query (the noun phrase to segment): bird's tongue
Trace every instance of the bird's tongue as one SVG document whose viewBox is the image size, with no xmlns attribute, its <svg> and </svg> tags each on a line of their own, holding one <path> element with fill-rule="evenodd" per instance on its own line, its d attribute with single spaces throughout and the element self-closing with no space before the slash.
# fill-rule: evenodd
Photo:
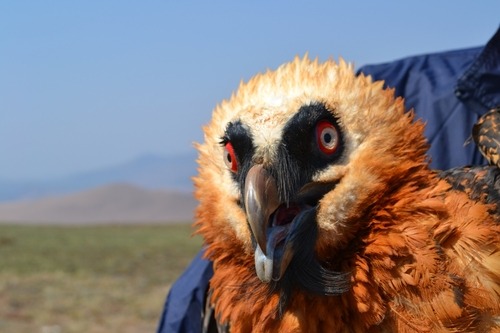
<svg viewBox="0 0 500 333">
<path fill-rule="evenodd" d="M 302 210 L 298 204 L 292 204 L 287 206 L 282 205 L 270 216 L 270 225 L 267 231 L 267 240 L 266 253 L 265 255 L 258 245 L 255 254 L 255 262 L 258 275 L 263 281 L 268 282 L 271 280 L 279 280 L 283 273 L 282 270 L 286 269 L 288 263 L 291 258 L 288 258 L 290 251 L 286 251 L 287 237 L 289 235 L 293 220 Z"/>
</svg>

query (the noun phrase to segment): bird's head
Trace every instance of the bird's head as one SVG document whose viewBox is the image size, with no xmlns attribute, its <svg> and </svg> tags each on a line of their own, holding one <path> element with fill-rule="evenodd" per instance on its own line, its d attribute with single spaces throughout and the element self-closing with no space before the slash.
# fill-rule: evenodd
<svg viewBox="0 0 500 333">
<path fill-rule="evenodd" d="M 255 261 L 255 273 L 262 282 L 267 283 L 283 280 L 291 270 L 300 269 L 307 273 L 294 275 L 309 276 L 309 281 L 298 281 L 303 285 L 315 285 L 315 275 L 328 279 L 328 263 L 339 263 L 346 248 L 357 234 L 367 227 L 366 216 L 385 194 L 407 178 L 413 168 L 426 167 L 426 145 L 423 135 L 423 124 L 414 121 L 412 112 L 405 113 L 403 99 L 395 98 L 393 90 L 384 90 L 382 82 L 372 82 L 371 77 L 356 76 L 352 67 L 341 60 L 338 64 L 331 60 L 324 63 L 313 62 L 306 57 L 283 65 L 276 70 L 257 75 L 247 83 L 242 83 L 236 93 L 215 108 L 212 120 L 204 129 L 205 142 L 199 145 L 199 174 L 195 179 L 196 195 L 200 203 L 197 211 L 199 231 L 205 236 L 210 252 L 210 245 L 216 242 L 228 244 L 227 256 L 253 256 Z M 304 288 L 329 293 L 342 292 L 347 286 L 338 278 L 337 287 L 329 291 L 311 286 Z M 231 253 L 231 242 L 236 242 L 243 253 Z M 335 280 L 342 275 L 330 276 Z"/>
</svg>

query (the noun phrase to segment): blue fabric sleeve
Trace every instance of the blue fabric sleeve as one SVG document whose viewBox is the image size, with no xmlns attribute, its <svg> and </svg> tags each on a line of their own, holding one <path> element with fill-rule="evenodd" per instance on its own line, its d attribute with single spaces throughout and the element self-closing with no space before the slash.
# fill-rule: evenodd
<svg viewBox="0 0 500 333">
<path fill-rule="evenodd" d="M 157 332 L 160 333 L 200 333 L 202 325 L 201 320 L 202 311 L 204 306 L 204 300 L 210 278 L 213 274 L 212 263 L 202 258 L 202 252 L 201 250 L 184 272 L 172 286 L 165 303 L 164 308 Z"/>
</svg>

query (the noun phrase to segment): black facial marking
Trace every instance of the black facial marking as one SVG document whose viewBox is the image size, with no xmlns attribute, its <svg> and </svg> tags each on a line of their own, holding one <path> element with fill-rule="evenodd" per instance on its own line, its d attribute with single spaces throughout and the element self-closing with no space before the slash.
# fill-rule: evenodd
<svg viewBox="0 0 500 333">
<path fill-rule="evenodd" d="M 281 201 L 287 203 L 292 201 L 300 188 L 311 180 L 314 174 L 332 164 L 342 156 L 344 143 L 342 133 L 337 119 L 323 103 L 317 102 L 301 106 L 298 111 L 288 122 L 284 128 L 282 138 L 277 154 L 277 161 L 268 169 L 276 180 Z M 238 171 L 232 175 L 235 181 L 239 184 L 241 191 L 244 191 L 246 174 L 253 164 L 252 160 L 255 150 L 252 134 L 249 128 L 239 120 L 228 123 L 225 133 L 221 140 L 221 145 L 231 142 L 237 159 Z M 332 155 L 326 155 L 319 149 L 316 137 L 316 126 L 321 120 L 326 120 L 336 128 L 338 133 L 338 149 Z"/>
<path fill-rule="evenodd" d="M 336 118 L 332 113 L 323 103 L 312 103 L 311 104 L 302 106 L 297 113 L 289 121 L 284 129 L 281 145 L 278 150 L 278 162 L 273 170 L 270 170 L 278 183 L 278 191 L 283 202 L 290 202 L 300 187 L 310 181 L 314 174 L 330 165 L 339 159 L 342 155 L 344 142 L 341 129 Z M 319 149 L 316 137 L 316 126 L 320 120 L 325 120 L 331 123 L 337 130 L 339 134 L 338 139 L 338 144 L 339 148 L 331 155 L 326 155 Z"/>
<path fill-rule="evenodd" d="M 248 128 L 241 123 L 243 122 L 239 121 L 229 123 L 226 128 L 225 133 L 221 140 L 221 145 L 223 146 L 230 141 L 233 146 L 237 161 L 238 167 L 238 172 L 232 174 L 234 179 L 244 189 L 244 181 L 247 173 L 251 166 L 252 157 L 253 157 L 255 149 L 252 136 Z"/>
</svg>

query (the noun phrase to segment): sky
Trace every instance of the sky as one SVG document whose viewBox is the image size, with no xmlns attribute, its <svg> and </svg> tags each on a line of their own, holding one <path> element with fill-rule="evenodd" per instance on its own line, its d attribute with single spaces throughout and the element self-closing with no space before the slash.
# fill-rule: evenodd
<svg viewBox="0 0 500 333">
<path fill-rule="evenodd" d="M 38 1 L 6 0 L 0 2 L 0 180 L 44 180 L 118 164 L 145 154 L 172 155 L 193 151 L 193 143 L 202 141 L 202 126 L 209 121 L 213 108 L 235 90 L 241 80 L 246 81 L 256 73 L 275 68 L 299 55 L 305 55 L 322 60 L 341 57 L 357 66 L 385 62 L 412 55 L 484 45 L 500 25 L 500 0 L 410 1 L 304 1 L 264 0 L 248 1 L 194 1 L 144 0 L 71 1 L 55 0 Z"/>
</svg>

